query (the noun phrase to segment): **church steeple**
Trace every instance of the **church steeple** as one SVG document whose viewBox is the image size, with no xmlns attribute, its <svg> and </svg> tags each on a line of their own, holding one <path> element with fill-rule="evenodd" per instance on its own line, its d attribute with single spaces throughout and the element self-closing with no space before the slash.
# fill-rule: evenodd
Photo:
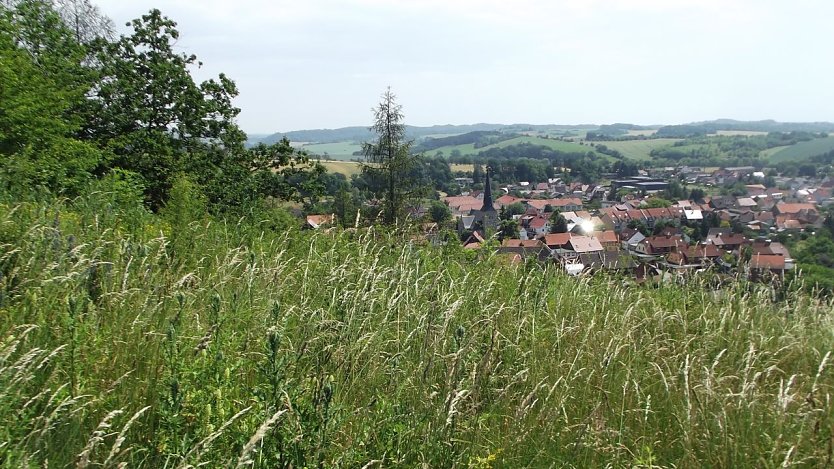
<svg viewBox="0 0 834 469">
<path fill-rule="evenodd" d="M 483 212 L 491 211 L 495 211 L 494 205 L 492 197 L 490 177 L 491 168 L 487 165 L 486 172 L 486 179 L 484 192 L 483 203 L 481 210 Z"/>
</svg>

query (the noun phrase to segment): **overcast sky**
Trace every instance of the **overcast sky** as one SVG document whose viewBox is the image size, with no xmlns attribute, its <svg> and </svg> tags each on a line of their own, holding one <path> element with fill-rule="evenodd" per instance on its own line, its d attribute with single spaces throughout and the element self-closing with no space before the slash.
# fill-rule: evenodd
<svg viewBox="0 0 834 469">
<path fill-rule="evenodd" d="M 678 123 L 719 118 L 807 121 L 834 120 L 834 0 L 234 0 L 94 0 L 124 33 L 124 23 L 156 7 L 179 24 L 181 51 L 196 54 L 205 66 L 194 74 L 200 80 L 225 72 L 239 87 L 240 126 L 247 132 L 256 133 L 370 124 L 379 95 L 390 85 L 404 107 L 406 123 L 414 125 L 488 123 Z"/>
</svg>

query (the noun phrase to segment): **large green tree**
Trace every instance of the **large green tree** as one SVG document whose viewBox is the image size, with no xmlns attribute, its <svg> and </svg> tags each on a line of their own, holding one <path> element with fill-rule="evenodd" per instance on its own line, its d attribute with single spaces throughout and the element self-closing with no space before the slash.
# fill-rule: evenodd
<svg viewBox="0 0 834 469">
<path fill-rule="evenodd" d="M 376 140 L 363 144 L 363 151 L 366 161 L 362 168 L 363 174 L 369 176 L 370 180 L 377 182 L 371 187 L 376 196 L 383 199 L 382 220 L 387 224 L 393 224 L 402 219 L 408 198 L 421 195 L 421 188 L 407 176 L 415 165 L 415 159 L 410 152 L 412 142 L 406 139 L 402 108 L 396 101 L 396 97 L 389 87 L 383 94 L 377 107 L 373 109 L 374 115 L 374 123 L 370 128 L 376 135 Z"/>
<path fill-rule="evenodd" d="M 195 174 L 197 183 L 208 185 L 231 166 L 245 164 L 243 146 L 245 135 L 233 121 L 240 111 L 231 104 L 238 91 L 233 81 L 224 75 L 198 84 L 189 73 L 192 68 L 200 65 L 195 56 L 175 51 L 174 45 L 179 36 L 175 23 L 156 9 L 127 24 L 134 31 L 114 41 L 99 40 L 96 44 L 96 61 L 100 66 L 101 76 L 89 109 L 87 133 L 113 156 L 107 165 L 135 171 L 145 179 L 148 201 L 157 208 L 164 201 L 176 174 L 182 172 Z"/>
</svg>

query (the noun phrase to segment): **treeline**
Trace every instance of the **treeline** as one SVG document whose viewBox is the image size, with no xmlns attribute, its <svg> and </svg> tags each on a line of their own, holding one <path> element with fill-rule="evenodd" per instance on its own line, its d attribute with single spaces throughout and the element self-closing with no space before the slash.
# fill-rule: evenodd
<svg viewBox="0 0 834 469">
<path fill-rule="evenodd" d="M 546 146 L 527 143 L 521 143 L 500 148 L 492 148 L 480 152 L 476 155 L 453 156 L 449 158 L 450 163 L 490 165 L 495 172 L 496 181 L 507 183 L 512 183 L 520 181 L 537 182 L 544 182 L 560 173 L 567 180 L 575 179 L 587 183 L 596 182 L 601 178 L 602 174 L 611 170 L 611 164 L 605 159 L 597 155 L 590 147 L 588 153 L 574 152 L 567 152 L 556 150 Z"/>
<path fill-rule="evenodd" d="M 435 150 L 447 146 L 452 146 L 469 144 L 473 144 L 474 148 L 479 148 L 517 137 L 518 135 L 514 133 L 508 133 L 496 131 L 476 131 L 463 134 L 438 138 L 428 138 L 415 147 L 415 151 L 419 152 Z"/>
<path fill-rule="evenodd" d="M 704 136 L 688 137 L 678 141 L 667 147 L 653 149 L 650 154 L 655 164 L 666 165 L 723 166 L 753 166 L 760 168 L 768 164 L 767 160 L 759 157 L 762 151 L 776 147 L 793 145 L 797 143 L 827 136 L 826 134 L 817 134 L 806 132 L 772 132 L 766 135 L 744 136 Z"/>
<path fill-rule="evenodd" d="M 666 137 L 681 138 L 714 134 L 720 131 L 736 131 L 790 133 L 795 132 L 826 133 L 834 131 L 834 123 L 824 122 L 798 123 L 784 123 L 771 120 L 755 121 L 738 121 L 727 119 L 678 125 L 672 125 L 661 127 L 655 134 L 659 137 Z"/>
</svg>

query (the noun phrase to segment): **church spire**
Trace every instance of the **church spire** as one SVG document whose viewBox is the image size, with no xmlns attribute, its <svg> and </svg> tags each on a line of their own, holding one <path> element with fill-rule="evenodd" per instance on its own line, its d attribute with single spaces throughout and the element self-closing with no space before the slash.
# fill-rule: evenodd
<svg viewBox="0 0 834 469">
<path fill-rule="evenodd" d="M 487 165 L 486 172 L 486 179 L 484 193 L 483 201 L 483 205 L 481 209 L 482 212 L 491 211 L 495 211 L 492 197 L 490 177 L 491 168 Z"/>
</svg>

